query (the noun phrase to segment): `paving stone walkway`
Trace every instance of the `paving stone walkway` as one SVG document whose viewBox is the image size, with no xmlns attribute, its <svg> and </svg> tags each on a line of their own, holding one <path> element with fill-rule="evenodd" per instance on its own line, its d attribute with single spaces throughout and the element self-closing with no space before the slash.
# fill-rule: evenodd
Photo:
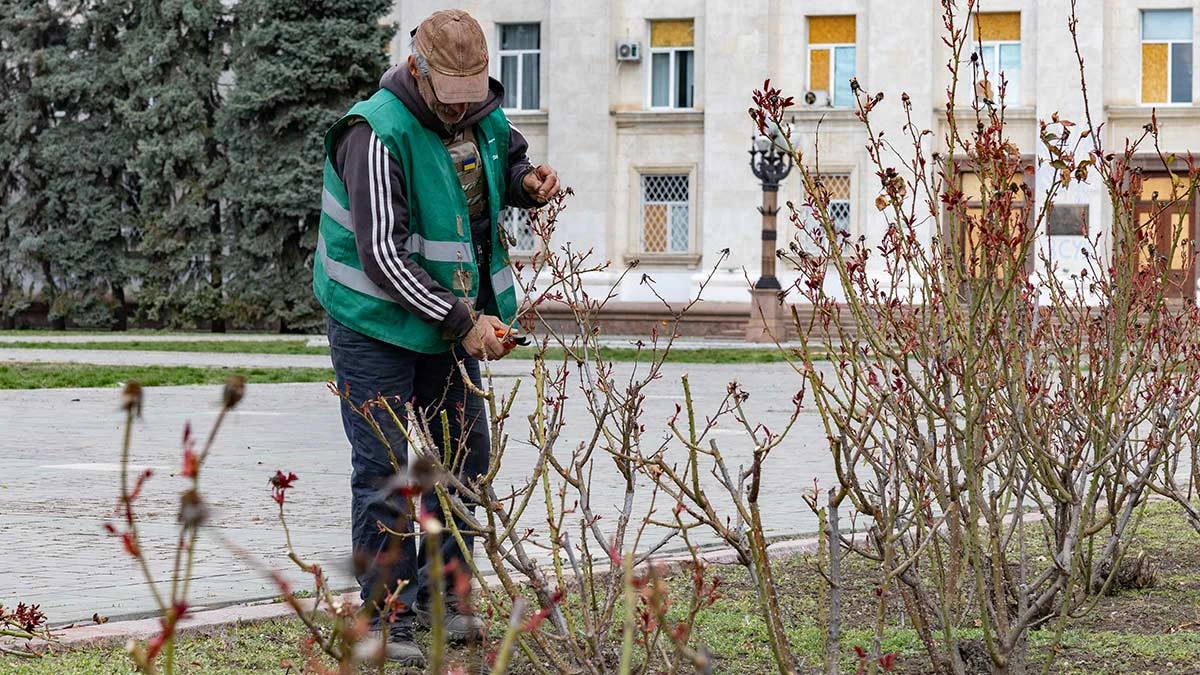
<svg viewBox="0 0 1200 675">
<path fill-rule="evenodd" d="M 112 617 L 145 615 L 154 608 L 133 564 L 101 526 L 115 506 L 122 421 L 116 389 L 0 391 L 0 545 L 0 604 L 39 603 L 55 625 L 91 618 L 93 612 Z M 349 461 L 335 397 L 318 384 L 253 385 L 218 437 L 202 482 L 214 515 L 197 551 L 197 573 L 191 596 L 195 606 L 213 606 L 276 596 L 270 580 L 220 543 L 223 538 L 255 553 L 265 566 L 287 570 L 283 540 L 267 480 L 277 468 L 300 475 L 288 499 L 287 512 L 297 550 L 332 573 L 335 587 L 352 587 L 348 565 Z M 203 435 L 216 417 L 219 387 L 148 387 L 143 420 L 136 424 L 131 458 L 135 469 L 152 468 L 155 472 L 138 504 L 145 547 L 159 571 L 170 568 L 178 495 L 185 480 L 172 475 L 179 468 L 181 431 L 188 420 Z M 713 365 L 670 364 L 646 396 L 646 443 L 657 443 L 682 396 L 679 376 L 688 372 L 699 412 L 714 412 L 732 378 L 745 383 L 759 422 L 781 429 L 800 379 L 782 365 Z M 769 535 L 814 531 L 816 522 L 798 495 L 816 479 L 827 485 L 832 472 L 816 413 L 804 413 L 790 437 L 771 459 L 761 499 Z M 151 364 L 253 366 L 328 366 L 327 356 L 300 356 L 22 350 L 0 348 L 0 362 L 29 360 Z M 524 382 L 513 410 L 510 445 L 499 483 L 520 484 L 532 470 L 534 453 L 526 441 L 525 419 L 534 404 L 529 381 Z M 592 500 L 604 514 L 614 515 L 621 498 L 619 474 L 606 457 L 597 459 Z M 592 434 L 579 391 L 568 402 L 569 425 L 559 447 L 570 448 Z M 748 460 L 750 445 L 730 420 L 714 432 L 733 467 Z M 519 376 L 528 380 L 532 362 L 512 360 L 493 364 L 496 388 L 507 391 Z M 545 511 L 535 503 L 526 516 L 530 527 L 541 527 Z M 304 584 L 304 576 L 292 573 L 289 578 Z"/>
</svg>

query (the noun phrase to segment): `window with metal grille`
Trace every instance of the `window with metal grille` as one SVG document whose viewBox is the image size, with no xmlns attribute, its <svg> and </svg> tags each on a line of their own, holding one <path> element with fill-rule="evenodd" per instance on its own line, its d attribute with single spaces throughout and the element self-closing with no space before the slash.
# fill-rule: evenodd
<svg viewBox="0 0 1200 675">
<path fill-rule="evenodd" d="M 675 175 L 645 175 L 641 176 L 642 202 L 642 251 L 649 253 L 687 253 L 690 249 L 689 175 L 685 174 Z"/>
<path fill-rule="evenodd" d="M 815 177 L 829 194 L 829 201 L 826 210 L 835 230 L 849 233 L 851 228 L 851 174 L 823 174 Z M 810 209 L 805 212 L 803 222 L 805 231 L 800 234 L 800 244 L 805 248 L 821 246 L 825 240 L 824 231 L 816 217 Z M 817 201 L 815 194 L 812 202 Z"/>
<path fill-rule="evenodd" d="M 514 207 L 506 207 L 500 213 L 500 224 L 509 237 L 510 253 L 532 253 L 537 247 L 537 237 L 532 228 L 532 223 L 527 210 Z"/>
</svg>

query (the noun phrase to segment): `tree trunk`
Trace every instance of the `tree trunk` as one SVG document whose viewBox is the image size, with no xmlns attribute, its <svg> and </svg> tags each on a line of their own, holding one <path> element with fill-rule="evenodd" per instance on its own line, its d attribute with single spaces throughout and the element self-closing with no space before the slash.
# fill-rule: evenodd
<svg viewBox="0 0 1200 675">
<path fill-rule="evenodd" d="M 5 330 L 14 330 L 16 322 L 15 313 L 11 314 L 7 314 L 3 316 L 3 325 Z M 0 307 L 3 307 L 3 300 L 12 289 L 0 279 Z"/>
<path fill-rule="evenodd" d="M 112 330 L 124 332 L 128 330 L 128 312 L 125 294 L 123 286 L 119 285 L 113 285 L 113 296 L 116 303 L 114 321 L 112 325 Z"/>
<path fill-rule="evenodd" d="M 42 260 L 41 264 L 45 288 L 44 293 L 47 299 L 47 317 L 51 329 L 57 331 L 65 331 L 66 327 L 66 321 L 65 317 L 61 317 L 51 318 L 58 295 L 58 289 L 53 280 L 51 262 L 48 260 Z"/>
<path fill-rule="evenodd" d="M 998 675 L 1024 675 L 1028 672 L 1027 655 L 1028 640 L 1023 637 L 1009 654 L 1007 665 L 1003 668 L 997 668 L 994 672 Z"/>
<path fill-rule="evenodd" d="M 842 597 L 841 548 L 839 514 L 839 505 L 834 492 L 830 490 L 827 514 L 827 526 L 829 577 L 828 624 L 824 658 L 826 673 L 836 675 L 840 672 Z"/>
<path fill-rule="evenodd" d="M 221 309 L 211 318 L 211 333 L 225 333 L 227 329 L 226 320 L 223 315 L 224 307 L 222 262 L 221 212 L 219 203 L 213 208 L 213 216 L 210 221 L 210 232 L 214 238 L 210 251 L 211 284 L 218 296 Z"/>
</svg>

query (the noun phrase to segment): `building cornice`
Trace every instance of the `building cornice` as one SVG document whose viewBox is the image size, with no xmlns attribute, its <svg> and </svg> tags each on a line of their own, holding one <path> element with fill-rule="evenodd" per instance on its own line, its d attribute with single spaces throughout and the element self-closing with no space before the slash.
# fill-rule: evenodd
<svg viewBox="0 0 1200 675">
<path fill-rule="evenodd" d="M 681 129 L 690 130 L 702 130 L 704 125 L 704 112 L 700 110 L 668 111 L 623 111 L 611 110 L 610 115 L 614 118 L 617 129 L 630 128 L 645 128 L 657 130 Z"/>
<path fill-rule="evenodd" d="M 863 128 L 862 122 L 857 118 L 857 111 L 852 109 L 822 107 L 824 108 L 807 108 L 789 109 L 787 114 L 800 133 L 810 133 L 819 127 L 822 133 L 853 131 L 857 131 Z"/>
<path fill-rule="evenodd" d="M 698 266 L 702 258 L 702 253 L 660 253 L 632 252 L 623 255 L 623 262 L 628 265 L 636 263 L 643 264 L 648 267 L 659 266 L 685 266 L 691 268 Z"/>
<path fill-rule="evenodd" d="M 1033 121 L 1037 119 L 1037 112 L 1035 106 L 1013 106 L 1004 108 L 1003 115 L 1004 121 Z M 976 111 L 968 105 L 966 106 L 956 106 L 955 111 L 955 121 L 968 121 L 976 119 Z M 934 107 L 934 113 L 941 120 L 945 120 L 948 110 L 944 107 Z M 980 115 L 986 117 L 987 113 L 981 109 Z"/>
<path fill-rule="evenodd" d="M 549 116 L 548 112 L 540 110 L 505 110 L 505 115 L 514 125 L 534 127 L 547 126 Z"/>
<path fill-rule="evenodd" d="M 1122 106 L 1110 105 L 1105 107 L 1105 112 L 1108 119 L 1116 121 L 1140 121 L 1149 122 L 1152 111 L 1158 119 L 1188 119 L 1193 120 L 1200 119 L 1200 107 L 1193 105 L 1171 105 L 1158 107 L 1152 106 Z"/>
<path fill-rule="evenodd" d="M 856 110 L 845 108 L 832 108 L 828 107 L 814 108 L 806 108 L 794 108 L 787 111 L 787 115 L 793 116 L 799 121 L 816 121 L 820 120 L 841 121 L 850 121 L 857 120 Z"/>
</svg>

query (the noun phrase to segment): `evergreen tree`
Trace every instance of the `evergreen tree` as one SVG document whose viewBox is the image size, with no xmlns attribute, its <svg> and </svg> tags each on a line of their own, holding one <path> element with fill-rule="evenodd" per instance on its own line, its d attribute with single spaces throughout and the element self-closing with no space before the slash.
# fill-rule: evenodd
<svg viewBox="0 0 1200 675">
<path fill-rule="evenodd" d="M 38 145 L 56 121 L 54 104 L 34 84 L 44 74 L 52 52 L 65 46 L 68 34 L 67 24 L 51 2 L 44 0 L 0 0 L 0 162 L 0 235 L 4 244 L 0 254 L 0 310 L 7 326 L 11 327 L 16 314 L 29 306 L 38 294 L 52 307 L 57 302 L 58 288 L 55 276 L 52 241 L 45 228 L 49 201 L 47 168 L 39 163 Z M 62 316 L 58 316 L 54 327 L 63 328 Z"/>
<path fill-rule="evenodd" d="M 47 172 L 44 232 L 51 242 L 59 292 L 50 315 L 68 317 L 78 326 L 126 329 L 125 290 L 137 271 L 137 261 L 131 253 L 137 238 L 136 181 L 125 165 L 133 154 L 134 137 L 125 122 L 122 107 L 131 90 L 118 66 L 121 52 L 120 40 L 137 18 L 133 6 L 129 1 L 93 0 L 76 5 L 68 48 L 52 52 L 47 61 L 47 72 L 34 86 L 48 100 L 54 101 L 60 123 L 45 132 L 37 145 L 38 162 Z"/>
<path fill-rule="evenodd" d="M 392 32 L 378 23 L 391 7 L 391 0 L 240 0 L 234 8 L 233 70 L 237 79 L 222 114 L 221 135 L 229 150 L 230 172 L 224 193 L 232 209 L 235 235 L 227 268 L 228 290 L 241 320 L 278 327 L 281 331 L 311 329 L 321 325 L 322 316 L 311 292 L 311 265 L 319 221 L 325 130 L 356 101 L 375 90 L 386 64 L 384 47 Z"/>
<path fill-rule="evenodd" d="M 230 18 L 222 0 L 137 0 L 139 22 L 125 35 L 122 75 L 136 85 L 131 91 L 126 114 L 137 139 L 133 165 L 140 181 L 139 204 L 142 233 L 141 250 L 146 260 L 144 282 L 139 293 L 139 307 L 146 316 L 174 325 L 209 325 L 214 332 L 225 331 L 224 269 L 227 245 L 219 196 L 226 174 L 225 151 L 214 133 L 221 101 L 218 82 L 225 67 Z"/>
</svg>

